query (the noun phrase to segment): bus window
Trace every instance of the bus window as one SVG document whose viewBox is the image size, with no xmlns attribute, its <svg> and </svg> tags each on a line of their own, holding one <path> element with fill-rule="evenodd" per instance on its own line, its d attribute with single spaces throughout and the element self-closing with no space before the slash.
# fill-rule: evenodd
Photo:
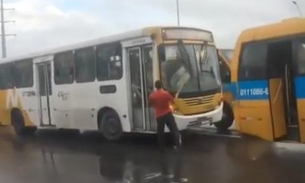
<svg viewBox="0 0 305 183">
<path fill-rule="evenodd" d="M 29 60 L 25 60 L 16 62 L 14 66 L 14 83 L 17 88 L 33 87 L 33 63 L 31 59 Z"/>
<path fill-rule="evenodd" d="M 220 67 L 220 71 L 221 79 L 222 83 L 230 83 L 231 77 L 230 69 L 229 68 L 225 63 L 225 62 L 221 60 L 219 63 Z"/>
<path fill-rule="evenodd" d="M 74 81 L 74 76 L 73 57 L 73 52 L 71 51 L 67 52 L 60 53 L 55 55 L 54 60 L 54 66 L 55 84 L 72 84 Z"/>
<path fill-rule="evenodd" d="M 256 80 L 265 79 L 266 77 L 266 64 L 267 48 L 266 44 L 257 42 L 253 42 L 255 43 L 248 43 L 244 44 L 242 52 L 241 63 L 239 69 L 239 81 Z"/>
<path fill-rule="evenodd" d="M 97 79 L 100 81 L 113 80 L 117 80 L 121 78 L 122 76 L 122 48 L 120 44 L 121 43 L 113 43 L 115 44 L 111 44 L 101 45 L 97 47 Z"/>
<path fill-rule="evenodd" d="M 297 57 L 298 69 L 298 73 L 301 75 L 305 75 L 305 38 L 301 39 L 303 40 L 300 40 L 297 46 Z"/>
<path fill-rule="evenodd" d="M 90 48 L 86 48 L 79 50 L 78 49 L 75 53 L 75 68 L 76 70 L 75 75 L 75 79 L 77 83 L 91 82 L 95 80 L 95 53 L 93 47 L 88 47 Z"/>
<path fill-rule="evenodd" d="M 13 74 L 11 73 L 15 73 L 13 71 L 13 63 L 7 63 L 9 64 L 5 64 L 1 65 L 0 70 L 0 89 L 10 89 L 14 87 L 14 81 Z"/>
<path fill-rule="evenodd" d="M 146 82 L 147 80 L 146 85 L 147 85 L 146 87 L 151 91 L 153 91 L 154 87 L 153 76 L 153 68 L 152 51 L 152 47 L 146 47 L 144 48 L 143 49 L 143 54 L 145 66 L 146 78 Z"/>
</svg>

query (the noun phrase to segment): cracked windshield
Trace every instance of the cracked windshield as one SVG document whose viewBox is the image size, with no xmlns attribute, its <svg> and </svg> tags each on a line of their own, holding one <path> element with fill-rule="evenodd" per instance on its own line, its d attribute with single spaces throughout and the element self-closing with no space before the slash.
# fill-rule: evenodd
<svg viewBox="0 0 305 183">
<path fill-rule="evenodd" d="M 164 45 L 165 56 L 165 60 L 161 60 L 162 80 L 165 88 L 172 92 L 177 92 L 180 90 L 182 95 L 183 94 L 208 91 L 218 89 L 221 87 L 221 83 L 219 73 L 219 67 L 218 58 L 215 46 L 184 44 L 179 45 Z"/>
<path fill-rule="evenodd" d="M 93 0 L 0 0 L 0 48 L 0 153 L 0 183 L 286 183 L 305 183 L 305 0 Z"/>
</svg>

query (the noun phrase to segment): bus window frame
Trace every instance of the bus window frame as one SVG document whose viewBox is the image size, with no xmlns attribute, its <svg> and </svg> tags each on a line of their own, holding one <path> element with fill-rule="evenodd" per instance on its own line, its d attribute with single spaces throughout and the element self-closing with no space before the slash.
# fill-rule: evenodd
<svg viewBox="0 0 305 183">
<path fill-rule="evenodd" d="M 297 38 L 292 42 L 293 52 L 292 51 L 293 57 L 292 55 L 294 67 L 296 74 L 296 76 L 305 76 L 305 71 L 304 73 L 300 73 L 298 68 L 299 66 L 299 60 L 297 60 L 297 46 L 301 43 L 303 42 L 305 45 L 305 34 L 302 36 Z"/>
<path fill-rule="evenodd" d="M 75 71 L 74 72 L 74 76 L 75 82 L 79 84 L 86 83 L 90 83 L 95 81 L 96 79 L 96 59 L 97 59 L 96 55 L 96 51 L 95 46 L 87 46 L 89 47 L 85 47 L 77 49 L 74 50 L 74 67 Z M 79 71 L 77 67 L 77 53 L 80 52 L 87 51 L 89 50 L 93 51 L 91 57 L 93 54 L 93 61 L 92 60 L 89 62 L 90 61 L 85 61 L 87 64 L 93 62 L 93 63 L 94 67 L 93 69 L 92 67 L 92 72 L 95 72 L 93 73 L 92 73 L 91 77 L 84 79 L 85 78 L 80 78 L 79 73 Z M 84 63 L 84 60 L 81 61 Z M 88 67 L 88 66 L 89 65 L 85 66 Z"/>
<path fill-rule="evenodd" d="M 54 54 L 53 65 L 53 71 L 54 77 L 53 75 L 55 85 L 62 85 L 73 84 L 75 81 L 75 61 L 74 63 L 75 51 L 73 50 L 69 50 L 60 52 Z M 69 53 L 70 51 L 72 54 L 72 67 L 71 67 L 73 72 L 72 76 L 72 78 L 73 76 L 72 81 L 66 82 L 68 81 L 63 82 L 62 79 L 57 79 L 56 80 L 57 73 L 56 73 L 59 67 L 55 65 L 57 64 L 55 63 L 59 60 L 56 60 L 57 56 L 63 54 Z M 61 70 L 64 67 L 60 67 Z M 58 81 L 60 80 L 60 82 Z"/>
<path fill-rule="evenodd" d="M 13 63 L 13 71 L 14 71 L 13 73 L 14 87 L 19 88 L 17 89 L 24 88 L 32 88 L 34 85 L 34 75 L 33 60 L 34 59 L 31 58 L 27 59 L 19 60 Z M 23 82 L 22 85 L 19 85 L 20 83 L 20 81 L 17 81 L 16 78 L 16 66 L 20 64 L 24 64 L 24 63 L 28 64 L 32 67 L 28 67 L 30 68 L 31 75 L 29 85 L 25 85 Z M 24 67 L 21 72 L 23 71 L 23 72 L 25 71 Z M 27 78 L 29 79 L 28 76 Z M 28 84 L 27 82 L 26 84 Z M 26 63 L 27 62 L 29 63 Z M 18 84 L 18 87 L 17 85 Z"/>
<path fill-rule="evenodd" d="M 124 74 L 124 68 L 123 64 L 124 60 L 123 51 L 123 47 L 120 41 L 114 41 L 116 42 L 112 42 L 96 45 L 95 48 L 95 52 L 96 72 L 96 77 L 97 81 L 101 82 L 106 81 L 110 81 L 121 80 Z M 115 55 L 118 56 L 120 56 L 120 60 L 118 61 L 108 61 L 108 65 L 111 62 L 119 62 L 120 64 L 121 69 L 120 70 L 119 77 L 112 77 L 102 78 L 101 75 L 98 75 L 101 73 L 98 68 L 99 64 L 100 64 L 98 55 L 99 51 L 100 50 L 105 49 L 103 48 L 108 47 L 112 48 L 113 53 L 117 54 L 119 51 L 119 55 Z M 112 70 L 111 66 L 107 72 L 111 73 Z"/>
<path fill-rule="evenodd" d="M 267 74 L 265 78 L 261 79 L 242 80 L 240 78 L 240 72 L 241 66 L 242 54 L 244 50 L 244 45 L 247 44 L 257 42 L 265 42 L 267 47 L 269 43 L 275 43 L 285 41 L 291 41 L 293 50 L 292 53 L 293 54 L 292 58 L 292 62 L 294 70 L 296 71 L 298 64 L 296 63 L 295 54 L 294 48 L 297 40 L 301 38 L 304 38 L 305 40 L 305 35 L 304 33 L 300 33 L 298 34 L 289 35 L 283 36 L 270 38 L 264 39 L 259 40 L 249 41 L 242 42 L 240 51 L 238 57 L 237 77 L 237 80 L 238 82 L 251 81 L 263 80 L 268 79 Z M 304 75 L 305 77 L 305 73 L 301 75 L 297 72 L 297 76 L 301 76 Z M 267 64 L 267 59 L 266 62 Z M 268 50 L 267 51 L 268 53 Z"/>
<path fill-rule="evenodd" d="M 10 66 L 9 68 L 11 73 L 13 73 L 13 74 L 11 74 L 9 75 L 10 81 L 11 81 L 9 86 L 5 85 L 7 86 L 2 85 L 3 83 L 0 84 L 0 90 L 4 90 L 13 89 L 15 87 L 14 78 L 14 69 L 15 62 L 9 62 L 1 64 L 0 65 L 1 70 L 2 68 L 2 67 L 6 66 Z"/>
<path fill-rule="evenodd" d="M 260 41 L 255 41 L 245 42 L 242 44 L 241 49 L 239 56 L 238 69 L 237 74 L 238 72 L 237 77 L 238 81 L 244 82 L 245 81 L 252 81 L 265 80 L 267 78 L 266 75 L 266 65 L 267 67 L 266 63 L 267 63 L 265 59 L 264 65 L 265 69 L 264 78 L 247 79 L 241 79 L 241 70 L 242 66 L 241 68 L 242 59 L 245 48 L 246 45 L 254 43 L 258 43 L 265 42 L 265 40 L 258 40 Z M 266 54 L 266 60 L 267 58 L 267 52 Z M 266 52 L 268 51 L 267 49 Z M 267 47 L 267 44 L 266 45 Z"/>
</svg>

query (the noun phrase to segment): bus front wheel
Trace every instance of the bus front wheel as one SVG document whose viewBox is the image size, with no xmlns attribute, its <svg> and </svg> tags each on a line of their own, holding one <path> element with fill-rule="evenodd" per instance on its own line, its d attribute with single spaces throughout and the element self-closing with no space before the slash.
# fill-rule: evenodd
<svg viewBox="0 0 305 183">
<path fill-rule="evenodd" d="M 231 106 L 227 103 L 225 101 L 223 108 L 223 114 L 222 119 L 221 121 L 214 124 L 218 130 L 222 131 L 227 130 L 228 130 L 229 127 L 233 124 L 234 120 L 234 116 Z"/>
<path fill-rule="evenodd" d="M 103 134 L 106 139 L 112 141 L 118 140 L 123 134 L 123 132 L 121 124 L 119 117 L 115 111 L 111 110 L 106 110 L 101 116 L 99 120 L 99 129 Z"/>
<path fill-rule="evenodd" d="M 37 127 L 35 126 L 26 126 L 24 120 L 24 118 L 21 111 L 20 110 L 16 108 L 17 109 L 13 109 L 11 113 L 11 121 L 12 125 L 14 128 L 15 134 L 19 136 L 26 135 L 34 135 L 37 129 Z"/>
</svg>

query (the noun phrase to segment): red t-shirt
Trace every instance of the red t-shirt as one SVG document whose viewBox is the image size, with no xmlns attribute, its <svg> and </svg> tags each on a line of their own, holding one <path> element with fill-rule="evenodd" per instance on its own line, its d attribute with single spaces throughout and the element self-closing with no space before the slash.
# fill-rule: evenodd
<svg viewBox="0 0 305 183">
<path fill-rule="evenodd" d="M 162 116 L 170 112 L 171 112 L 170 106 L 170 102 L 172 102 L 174 101 L 174 97 L 172 97 L 172 95 L 168 94 L 170 93 L 162 89 L 159 90 L 155 91 L 150 94 L 149 99 L 150 103 L 151 103 L 155 110 L 156 116 L 157 118 Z"/>
</svg>

